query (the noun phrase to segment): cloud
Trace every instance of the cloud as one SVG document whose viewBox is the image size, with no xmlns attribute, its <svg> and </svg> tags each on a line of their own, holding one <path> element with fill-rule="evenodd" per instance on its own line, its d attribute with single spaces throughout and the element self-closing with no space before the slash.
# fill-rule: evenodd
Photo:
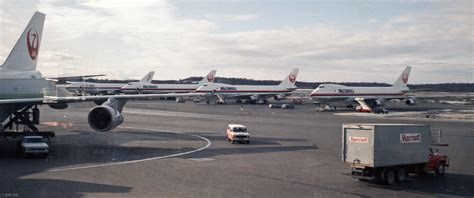
<svg viewBox="0 0 474 198">
<path fill-rule="evenodd" d="M 232 20 L 239 21 L 246 21 L 258 19 L 258 15 L 252 14 L 246 14 L 244 15 L 238 15 L 231 17 Z"/>
<path fill-rule="evenodd" d="M 372 27 L 368 29 L 329 23 L 307 24 L 297 27 L 283 25 L 279 28 L 270 29 L 257 27 L 252 31 L 243 31 L 219 33 L 217 20 L 224 20 L 243 22 L 260 19 L 260 13 L 239 15 L 230 13 L 225 15 L 210 14 L 203 17 L 183 17 L 171 1 L 122 1 L 102 0 L 74 2 L 59 0 L 36 3 L 37 8 L 47 14 L 41 53 L 39 61 L 39 68 L 45 75 L 56 76 L 67 74 L 76 75 L 96 73 L 107 73 L 111 78 L 136 79 L 141 77 L 150 70 L 156 71 L 155 79 L 176 79 L 206 74 L 210 69 L 218 69 L 218 76 L 255 78 L 260 79 L 281 79 L 294 67 L 300 67 L 299 79 L 307 81 L 366 81 L 393 82 L 406 65 L 413 65 L 413 73 L 411 82 L 419 83 L 440 82 L 472 82 L 473 64 L 472 2 L 468 1 L 440 4 L 432 10 L 396 15 L 386 20 L 367 19 Z M 22 29 L 27 22 L 27 10 L 23 9 L 22 15 L 16 16 L 12 9 L 0 9 L 2 33 L 7 30 L 0 46 L 0 57 L 6 57 L 10 49 L 4 50 L 15 42 Z M 9 0 L 5 7 L 20 6 Z"/>
</svg>

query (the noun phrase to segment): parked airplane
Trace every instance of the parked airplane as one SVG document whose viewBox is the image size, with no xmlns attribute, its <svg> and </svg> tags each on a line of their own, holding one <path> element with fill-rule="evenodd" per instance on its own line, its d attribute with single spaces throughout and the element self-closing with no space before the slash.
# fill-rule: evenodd
<svg viewBox="0 0 474 198">
<path fill-rule="evenodd" d="M 299 69 L 294 69 L 289 75 L 285 77 L 279 85 L 233 85 L 221 83 L 213 83 L 205 84 L 194 91 L 200 93 L 206 93 L 212 96 L 216 96 L 219 103 L 225 103 L 225 99 L 236 99 L 238 103 L 244 100 L 261 103 L 268 103 L 267 99 L 272 97 L 276 100 L 282 100 L 286 98 L 292 91 L 296 90 L 295 84 Z"/>
<path fill-rule="evenodd" d="M 211 70 L 199 83 L 195 84 L 155 84 L 151 83 L 151 80 L 146 82 L 141 81 L 139 82 L 131 82 L 121 88 L 122 93 L 133 94 L 139 93 L 142 94 L 146 94 L 169 93 L 187 93 L 192 92 L 204 84 L 213 82 L 217 70 Z"/>
<path fill-rule="evenodd" d="M 45 17 L 44 13 L 36 12 L 33 16 L 2 66 L 0 70 L 0 131 L 13 128 L 13 125 L 20 123 L 24 125 L 34 132 L 38 132 L 38 130 L 34 125 L 39 123 L 39 110 L 36 105 L 48 105 L 52 108 L 59 109 L 63 109 L 68 107 L 68 103 L 75 102 L 106 100 L 103 104 L 95 107 L 88 113 L 88 122 L 91 128 L 97 131 L 108 131 L 113 129 L 122 123 L 124 119 L 121 112 L 124 105 L 130 99 L 145 99 L 159 97 L 174 97 L 197 96 L 202 94 L 191 93 L 185 94 L 162 94 L 140 95 L 89 96 L 64 97 L 50 96 L 45 95 L 47 89 L 56 89 L 55 85 L 53 81 L 49 81 L 42 77 L 42 74 L 36 70 L 43 29 Z M 8 122 L 2 127 L 3 123 L 9 118 Z"/>
<path fill-rule="evenodd" d="M 315 90 L 311 92 L 311 96 L 315 103 L 328 104 L 326 103 L 337 101 L 344 101 L 348 104 L 359 104 L 361 107 L 360 111 L 372 112 L 374 108 L 384 105 L 384 102 L 388 100 L 397 99 L 405 100 L 405 104 L 410 105 L 415 105 L 416 101 L 415 98 L 405 96 L 409 89 L 407 85 L 411 67 L 407 66 L 399 77 L 391 87 L 352 87 L 335 84 L 320 84 Z"/>
<path fill-rule="evenodd" d="M 90 95 L 113 95 L 118 94 L 121 92 L 121 88 L 127 84 L 119 83 L 103 83 L 81 82 L 69 82 L 70 84 L 65 87 L 65 89 L 76 94 L 85 95 L 89 94 Z M 141 79 L 138 83 L 151 83 L 152 79 L 153 79 L 154 71 L 151 71 Z"/>
</svg>

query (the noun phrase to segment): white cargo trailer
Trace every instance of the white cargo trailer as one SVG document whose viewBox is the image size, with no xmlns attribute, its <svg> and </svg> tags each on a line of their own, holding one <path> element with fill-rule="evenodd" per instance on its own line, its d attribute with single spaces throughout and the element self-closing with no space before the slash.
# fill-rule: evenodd
<svg viewBox="0 0 474 198">
<path fill-rule="evenodd" d="M 389 184 L 399 181 L 403 181 L 409 173 L 418 173 L 430 171 L 434 171 L 440 175 L 444 174 L 444 170 L 449 165 L 447 156 L 435 153 L 429 146 L 433 143 L 430 129 L 428 125 L 416 124 L 364 124 L 344 124 L 342 138 L 342 161 L 351 165 L 352 169 L 352 176 L 361 180 L 371 180 L 384 181 Z"/>
</svg>

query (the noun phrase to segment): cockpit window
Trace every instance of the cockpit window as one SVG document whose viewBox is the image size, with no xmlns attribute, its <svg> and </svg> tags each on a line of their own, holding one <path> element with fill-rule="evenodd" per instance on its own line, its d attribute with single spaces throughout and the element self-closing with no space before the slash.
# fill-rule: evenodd
<svg viewBox="0 0 474 198">
<path fill-rule="evenodd" d="M 321 85 L 317 87 L 321 89 L 326 87 L 322 85 Z"/>
</svg>

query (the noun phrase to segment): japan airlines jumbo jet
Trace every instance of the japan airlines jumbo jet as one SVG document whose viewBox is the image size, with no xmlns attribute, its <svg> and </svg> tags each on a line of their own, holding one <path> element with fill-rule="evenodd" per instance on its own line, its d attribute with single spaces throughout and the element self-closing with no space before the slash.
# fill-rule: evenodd
<svg viewBox="0 0 474 198">
<path fill-rule="evenodd" d="M 346 101 L 347 104 L 358 103 L 362 107 L 362 111 L 371 111 L 375 108 L 379 106 L 383 106 L 386 100 L 396 99 L 400 99 L 405 100 L 406 105 L 415 105 L 416 103 L 415 99 L 405 96 L 409 89 L 407 85 L 411 67 L 407 66 L 404 70 L 400 76 L 391 87 L 351 87 L 342 85 L 334 84 L 322 84 L 317 87 L 311 94 L 312 99 L 316 102 L 324 104 L 335 101 Z"/>
<path fill-rule="evenodd" d="M 59 109 L 67 108 L 69 102 L 80 102 L 87 101 L 106 100 L 103 104 L 95 107 L 88 113 L 88 122 L 91 128 L 97 131 L 108 131 L 113 129 L 122 123 L 124 119 L 121 112 L 126 102 L 130 99 L 141 99 L 163 97 L 173 97 L 198 96 L 203 94 L 166 94 L 132 95 L 96 96 L 67 97 L 45 96 L 47 90 L 56 88 L 54 83 L 45 79 L 40 72 L 36 70 L 45 17 L 44 13 L 36 12 L 28 24 L 0 69 L 0 132 L 7 128 L 11 129 L 14 124 L 20 123 L 25 124 L 31 131 L 38 132 L 38 129 L 34 125 L 39 123 L 39 110 L 36 105 L 48 105 L 52 108 Z M 9 118 L 4 126 L 1 125 Z"/>
<path fill-rule="evenodd" d="M 123 93 L 132 94 L 136 94 L 138 93 L 143 94 L 147 94 L 170 93 L 187 93 L 195 91 L 196 89 L 204 84 L 211 83 L 214 81 L 215 73 L 216 75 L 216 70 L 211 70 L 199 83 L 195 84 L 155 84 L 151 83 L 151 79 L 149 82 L 131 82 L 121 88 Z"/>
<path fill-rule="evenodd" d="M 121 88 L 127 84 L 119 83 L 103 83 L 81 82 L 70 82 L 70 84 L 65 87 L 65 89 L 71 92 L 78 94 L 87 95 L 87 94 L 92 95 L 113 95 L 118 94 L 121 92 Z M 142 78 L 139 82 L 140 83 L 151 83 L 152 79 L 153 79 L 154 71 L 150 71 L 149 73 Z"/>
<path fill-rule="evenodd" d="M 214 83 L 206 84 L 198 88 L 195 92 L 200 93 L 206 93 L 210 95 L 217 96 L 219 102 L 225 103 L 225 99 L 235 99 L 238 101 L 246 100 L 249 101 L 254 101 L 260 103 L 268 103 L 267 99 L 272 97 L 276 100 L 282 100 L 286 98 L 293 91 L 297 88 L 295 84 L 299 69 L 294 69 L 289 75 L 285 77 L 279 85 L 233 85 L 221 83 Z"/>
</svg>

